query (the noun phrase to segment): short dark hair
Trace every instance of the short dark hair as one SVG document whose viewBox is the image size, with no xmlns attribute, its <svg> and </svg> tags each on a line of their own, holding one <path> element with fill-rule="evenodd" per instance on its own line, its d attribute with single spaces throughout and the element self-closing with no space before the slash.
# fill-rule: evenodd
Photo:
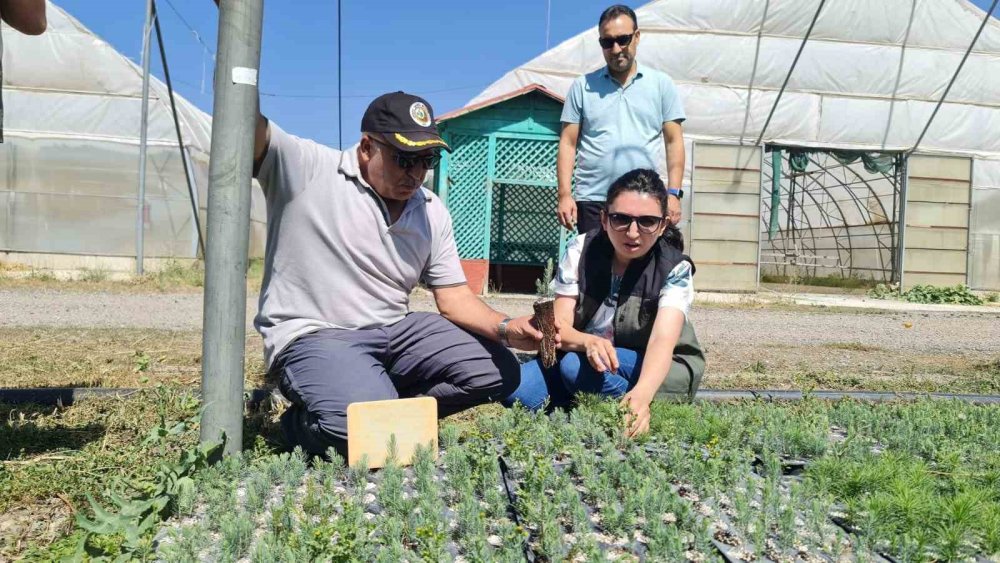
<svg viewBox="0 0 1000 563">
<path fill-rule="evenodd" d="M 659 202 L 662 215 L 666 215 L 668 193 L 662 180 L 657 172 L 650 169 L 638 168 L 625 173 L 613 182 L 607 194 L 606 207 L 610 206 L 615 199 L 623 192 L 633 192 L 652 196 Z"/>
<path fill-rule="evenodd" d="M 620 4 L 616 4 L 603 11 L 599 19 L 598 28 L 606 22 L 616 18 L 622 15 L 626 15 L 633 21 L 634 27 L 634 31 L 638 29 L 637 17 L 634 11 L 627 6 Z"/>
</svg>

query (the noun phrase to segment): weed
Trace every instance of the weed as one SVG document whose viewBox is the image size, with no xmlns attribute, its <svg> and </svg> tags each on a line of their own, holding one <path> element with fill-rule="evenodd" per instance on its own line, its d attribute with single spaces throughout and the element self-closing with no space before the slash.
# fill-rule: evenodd
<svg viewBox="0 0 1000 563">
<path fill-rule="evenodd" d="M 876 352 L 883 351 L 883 349 L 877 346 L 869 345 L 858 342 L 833 342 L 824 344 L 825 347 L 837 350 L 864 352 Z"/>
<path fill-rule="evenodd" d="M 110 272 L 103 268 L 94 268 L 96 269 L 83 268 L 79 274 L 78 281 L 90 283 L 98 283 L 106 281 L 110 278 Z"/>
<path fill-rule="evenodd" d="M 891 299 L 899 297 L 900 293 L 898 284 L 883 284 L 881 283 L 876 285 L 867 292 L 867 295 L 875 299 Z"/>
<path fill-rule="evenodd" d="M 929 285 L 917 285 L 902 293 L 901 297 L 907 301 L 917 303 L 929 303 L 975 305 L 983 305 L 983 300 L 969 290 L 967 286 L 960 284 L 959 285 L 942 287 Z"/>
<path fill-rule="evenodd" d="M 791 276 L 772 274 L 763 274 L 761 277 L 761 283 L 788 284 L 847 289 L 853 289 L 870 288 L 876 285 L 876 282 L 872 279 L 836 276 Z"/>
</svg>

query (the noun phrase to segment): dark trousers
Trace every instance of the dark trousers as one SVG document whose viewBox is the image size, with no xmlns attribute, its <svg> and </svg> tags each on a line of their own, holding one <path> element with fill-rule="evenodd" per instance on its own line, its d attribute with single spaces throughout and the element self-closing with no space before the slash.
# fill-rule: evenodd
<svg viewBox="0 0 1000 563">
<path fill-rule="evenodd" d="M 301 336 L 281 352 L 271 369 L 278 378 L 280 391 L 293 405 L 282 415 L 282 429 L 289 447 L 300 445 L 306 452 L 323 455 L 330 446 L 346 457 L 347 421 L 347 406 L 354 402 L 394 399 L 402 397 L 430 396 L 437 399 L 439 416 L 445 416 L 485 402 L 502 401 L 519 386 L 520 368 L 515 356 L 500 344 L 466 332 L 435 313 L 412 313 L 393 325 L 365 330 L 326 329 Z"/>
<path fill-rule="evenodd" d="M 592 230 L 601 228 L 601 223 L 600 212 L 605 208 L 605 203 L 596 201 L 577 201 L 577 229 L 579 234 L 583 234 Z"/>
</svg>

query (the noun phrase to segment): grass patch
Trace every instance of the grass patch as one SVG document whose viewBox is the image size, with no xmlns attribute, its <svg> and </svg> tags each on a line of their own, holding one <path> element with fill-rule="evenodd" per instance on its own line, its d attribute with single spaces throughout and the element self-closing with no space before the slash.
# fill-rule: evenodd
<svg viewBox="0 0 1000 563">
<path fill-rule="evenodd" d="M 766 283 L 809 286 L 848 289 L 866 289 L 874 287 L 878 283 L 871 279 L 865 279 L 849 277 L 833 276 L 792 276 L 772 274 L 762 274 L 760 282 Z"/>
<path fill-rule="evenodd" d="M 187 391 L 157 386 L 126 398 L 91 399 L 63 408 L 33 405 L 0 405 L 0 560 L 28 556 L 29 560 L 53 560 L 49 548 L 54 544 L 67 544 L 67 537 L 74 533 L 73 516 L 78 513 L 91 515 L 87 495 L 107 506 L 112 493 L 131 494 L 148 484 L 162 463 L 174 462 L 183 451 L 197 444 L 199 401 Z M 245 433 L 248 448 L 261 436 L 265 418 L 257 413 L 247 418 Z M 168 428 L 160 440 L 149 437 Z"/>
<path fill-rule="evenodd" d="M 840 350 L 862 352 L 881 352 L 885 350 L 877 346 L 869 345 L 858 342 L 834 342 L 822 344 L 823 346 L 831 349 Z"/>
<path fill-rule="evenodd" d="M 203 261 L 185 262 L 169 259 L 161 269 L 147 272 L 142 276 L 119 280 L 113 279 L 112 272 L 102 268 L 91 269 L 85 268 L 81 270 L 75 279 L 65 280 L 59 279 L 49 271 L 33 269 L 13 264 L 0 264 L 0 288 L 15 289 L 46 289 L 64 291 L 92 292 L 96 291 L 115 292 L 169 292 L 200 291 L 204 286 L 205 267 Z M 251 259 L 248 264 L 247 279 L 247 292 L 254 293 L 260 290 L 263 274 L 263 259 Z"/>
<path fill-rule="evenodd" d="M 733 302 L 715 301 L 697 301 L 695 305 L 698 309 L 733 310 L 779 312 L 825 314 L 879 315 L 890 314 L 895 314 L 896 312 L 886 309 L 850 307 L 840 306 L 831 306 L 820 304 L 809 304 L 795 303 L 788 299 L 774 300 L 759 299 L 755 297 L 748 298 Z"/>
<path fill-rule="evenodd" d="M 821 390 L 934 393 L 1000 394 L 1000 368 L 995 361 L 987 361 L 977 356 L 931 355 L 910 355 L 899 357 L 881 351 L 856 351 L 848 356 L 828 353 L 817 353 L 814 347 L 793 347 L 779 354 L 771 354 L 766 361 L 752 358 L 748 361 L 722 357 L 715 350 L 709 357 L 710 367 L 702 383 L 703 387 L 722 390 L 731 389 Z"/>
<path fill-rule="evenodd" d="M 101 268 L 89 269 L 91 268 L 84 268 L 77 279 L 81 282 L 86 283 L 91 283 L 95 284 L 107 281 L 110 277 L 110 273 L 108 270 Z"/>
<path fill-rule="evenodd" d="M 146 387 L 162 384 L 189 386 L 201 384 L 201 331 L 177 331 L 146 329 L 83 328 L 77 329 L 49 328 L 0 328 L 0 340 L 6 344 L 0 347 L 0 387 Z M 250 387 L 259 386 L 265 381 L 261 339 L 256 332 L 248 332 L 246 340 L 245 386 Z"/>
</svg>

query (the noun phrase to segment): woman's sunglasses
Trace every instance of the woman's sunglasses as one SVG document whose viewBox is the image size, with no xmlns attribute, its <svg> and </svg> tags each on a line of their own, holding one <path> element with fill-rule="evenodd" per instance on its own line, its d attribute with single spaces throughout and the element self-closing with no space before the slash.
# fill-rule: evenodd
<svg viewBox="0 0 1000 563">
<path fill-rule="evenodd" d="M 606 50 L 611 48 L 616 43 L 621 47 L 627 47 L 631 42 L 635 33 L 610 37 L 602 37 L 598 39 L 598 41 L 601 47 Z"/>
<path fill-rule="evenodd" d="M 610 228 L 619 232 L 629 230 L 633 221 L 637 224 L 639 231 L 648 234 L 655 233 L 658 228 L 662 225 L 663 217 L 650 215 L 638 216 L 634 216 L 622 213 L 607 213 Z"/>
<path fill-rule="evenodd" d="M 382 141 L 372 137 L 372 140 L 378 144 L 391 149 L 393 161 L 400 167 L 405 170 L 409 170 L 421 163 L 425 169 L 430 170 L 434 168 L 439 162 L 441 157 L 439 152 L 427 155 L 419 155 L 406 153 Z"/>
</svg>

